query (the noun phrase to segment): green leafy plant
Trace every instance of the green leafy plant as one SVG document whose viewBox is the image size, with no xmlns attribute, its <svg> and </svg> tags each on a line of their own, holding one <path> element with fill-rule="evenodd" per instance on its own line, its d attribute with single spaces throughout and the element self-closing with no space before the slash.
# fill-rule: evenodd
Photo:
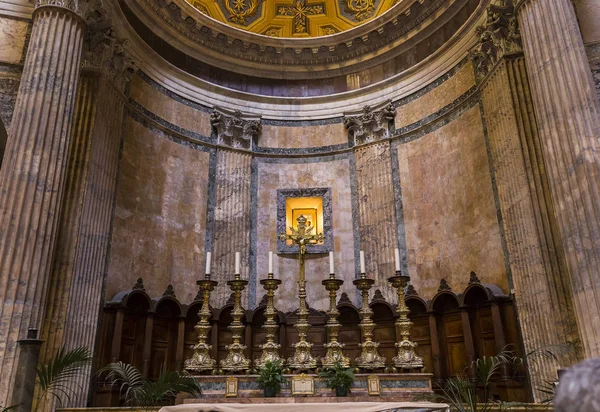
<svg viewBox="0 0 600 412">
<path fill-rule="evenodd" d="M 46 363 L 38 366 L 37 371 L 38 390 L 33 410 L 36 411 L 41 404 L 47 402 L 49 397 L 56 399 L 61 405 L 64 400 L 69 400 L 74 391 L 72 387 L 75 377 L 79 376 L 82 372 L 92 362 L 92 356 L 88 348 L 81 347 L 68 351 L 63 347 L 59 350 L 57 354 Z"/>
<path fill-rule="evenodd" d="M 279 393 L 282 385 L 286 384 L 286 380 L 283 374 L 283 366 L 280 360 L 274 361 L 276 362 L 267 361 L 264 367 L 258 369 L 258 375 L 257 382 L 260 388 L 266 391 L 270 389 L 270 390 L 274 390 L 275 394 Z"/>
<path fill-rule="evenodd" d="M 328 388 L 333 389 L 337 392 L 339 388 L 341 393 L 348 392 L 350 391 L 350 388 L 355 379 L 353 368 L 346 368 L 342 366 L 339 362 L 336 362 L 333 367 L 328 367 L 323 370 L 319 372 L 318 376 L 324 379 L 325 383 Z"/>
<path fill-rule="evenodd" d="M 494 408 L 504 410 L 504 403 L 490 399 L 488 389 L 493 377 L 497 375 L 503 367 L 518 364 L 519 362 L 518 358 L 514 357 L 511 351 L 504 349 L 501 353 L 495 356 L 479 358 L 471 363 L 470 368 L 473 372 L 475 379 L 471 380 L 467 374 L 468 368 L 460 374 L 455 377 L 448 378 L 443 387 L 440 387 L 441 394 L 427 395 L 426 399 L 445 403 L 449 404 L 452 410 L 458 412 L 487 412 Z M 478 385 L 483 386 L 483 399 L 479 399 L 479 390 Z"/>
<path fill-rule="evenodd" d="M 151 381 L 144 377 L 140 371 L 132 365 L 121 362 L 109 364 L 97 372 L 99 376 L 104 375 L 106 380 L 115 385 L 120 385 L 120 396 L 128 406 L 136 406 L 147 407 L 160 406 L 172 404 L 178 393 L 188 393 L 195 396 L 201 396 L 201 387 L 194 377 L 185 372 L 161 372 L 156 381 Z"/>
<path fill-rule="evenodd" d="M 2 407 L 2 409 L 0 409 L 0 412 L 8 412 L 18 410 L 19 406 L 20 405 L 15 405 L 7 407 Z"/>
</svg>

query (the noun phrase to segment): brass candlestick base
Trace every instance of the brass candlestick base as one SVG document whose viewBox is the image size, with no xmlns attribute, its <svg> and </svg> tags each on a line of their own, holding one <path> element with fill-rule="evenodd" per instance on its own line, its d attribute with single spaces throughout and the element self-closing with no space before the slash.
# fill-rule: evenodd
<svg viewBox="0 0 600 412">
<path fill-rule="evenodd" d="M 339 311 L 337 310 L 336 303 L 337 292 L 343 283 L 343 280 L 335 279 L 335 275 L 331 274 L 329 279 L 323 280 L 322 283 L 329 293 L 330 301 L 330 307 L 327 313 L 329 317 L 326 326 L 328 337 L 328 343 L 323 345 L 327 350 L 325 357 L 322 360 L 322 367 L 333 367 L 336 361 L 344 367 L 349 367 L 350 363 L 350 359 L 342 353 L 345 345 L 338 341 L 338 336 L 341 325 L 338 321 Z"/>
<path fill-rule="evenodd" d="M 234 294 L 234 307 L 231 313 L 232 319 L 232 324 L 228 327 L 232 332 L 233 343 L 225 346 L 227 352 L 227 357 L 220 362 L 221 369 L 234 372 L 248 370 L 250 365 L 250 360 L 246 358 L 244 352 L 247 347 L 241 343 L 241 338 L 245 328 L 241 320 L 244 314 L 241 305 L 241 293 L 249 282 L 241 279 L 239 274 L 235 274 L 235 279 L 227 282 Z"/>
<path fill-rule="evenodd" d="M 358 345 L 361 349 L 361 355 L 355 359 L 355 363 L 360 368 L 370 370 L 384 368 L 386 360 L 384 357 L 379 355 L 378 351 L 379 343 L 373 341 L 372 338 L 375 325 L 371 318 L 373 313 L 369 306 L 369 292 L 375 280 L 367 278 L 366 273 L 361 273 L 361 277 L 352 282 L 361 291 L 362 299 L 362 306 L 360 311 L 361 321 L 359 325 L 361 329 L 362 339 L 362 343 Z"/>
<path fill-rule="evenodd" d="M 210 275 L 206 275 L 206 279 L 197 281 L 199 288 L 203 295 L 203 301 L 199 315 L 200 319 L 198 323 L 194 328 L 198 336 L 198 343 L 193 348 L 194 352 L 191 358 L 185 360 L 184 368 L 191 372 L 214 371 L 216 366 L 216 360 L 211 358 L 210 353 L 212 346 L 206 343 L 207 337 L 211 329 L 210 323 L 208 321 L 211 316 L 209 305 L 210 295 L 211 291 L 217 286 L 218 282 L 210 280 Z"/>
<path fill-rule="evenodd" d="M 396 342 L 397 354 L 393 359 L 393 363 L 396 368 L 405 370 L 416 369 L 423 369 L 424 365 L 423 358 L 414 353 L 418 343 L 410 341 L 410 330 L 413 324 L 408 317 L 410 311 L 406 305 L 404 297 L 404 289 L 407 285 L 411 277 L 402 275 L 397 271 L 395 276 L 389 278 L 388 280 L 397 291 L 398 295 L 398 302 L 397 311 L 399 317 L 395 324 L 401 338 L 400 342 Z"/>
<path fill-rule="evenodd" d="M 295 354 L 288 359 L 289 368 L 293 369 L 302 370 L 308 370 L 316 368 L 317 360 L 312 356 L 311 351 L 313 344 L 306 341 L 307 334 L 310 326 L 307 320 L 309 313 L 306 303 L 305 257 L 306 253 L 306 248 L 308 244 L 314 244 L 323 241 L 323 234 L 312 234 L 313 227 L 307 228 L 306 224 L 307 220 L 302 214 L 297 219 L 297 229 L 290 227 L 291 234 L 280 234 L 280 239 L 286 241 L 290 240 L 299 247 L 299 278 L 298 282 L 299 290 L 299 301 L 298 320 L 294 326 L 298 332 L 298 342 L 292 345 L 295 349 Z"/>
<path fill-rule="evenodd" d="M 278 279 L 275 279 L 273 274 L 269 273 L 267 278 L 260 281 L 267 293 L 267 306 L 265 312 L 266 321 L 262 327 L 266 333 L 266 343 L 261 345 L 262 353 L 260 358 L 254 360 L 254 365 L 259 368 L 264 367 L 267 362 L 274 362 L 280 360 L 279 351 L 281 345 L 274 342 L 274 340 L 278 327 L 276 320 L 275 322 L 276 311 L 274 305 L 274 293 L 282 281 Z"/>
</svg>

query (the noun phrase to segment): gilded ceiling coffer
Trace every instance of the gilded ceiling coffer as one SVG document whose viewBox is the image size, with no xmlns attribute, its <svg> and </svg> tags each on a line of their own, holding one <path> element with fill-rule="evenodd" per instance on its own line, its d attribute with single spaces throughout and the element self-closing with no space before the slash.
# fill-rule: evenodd
<svg viewBox="0 0 600 412">
<path fill-rule="evenodd" d="M 395 119 L 396 112 L 390 100 L 379 107 L 374 107 L 367 105 L 363 107 L 362 112 L 354 114 L 352 112 L 344 113 L 344 125 L 348 131 L 349 139 L 355 146 L 388 138 L 390 134 L 389 130 L 391 122 Z"/>
<path fill-rule="evenodd" d="M 215 108 L 211 114 L 210 120 L 213 129 L 216 135 L 217 144 L 237 148 L 251 150 L 258 139 L 261 128 L 261 116 L 244 115 L 240 110 L 233 111 L 229 111 L 219 108 Z"/>
</svg>

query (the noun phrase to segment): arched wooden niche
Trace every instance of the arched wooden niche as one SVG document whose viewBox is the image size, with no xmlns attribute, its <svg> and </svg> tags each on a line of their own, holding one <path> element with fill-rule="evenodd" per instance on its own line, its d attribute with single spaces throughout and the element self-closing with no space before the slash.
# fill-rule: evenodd
<svg viewBox="0 0 600 412">
<path fill-rule="evenodd" d="M 162 371 L 180 370 L 182 366 L 183 348 L 178 345 L 179 341 L 184 339 L 184 319 L 182 316 L 182 308 L 178 301 L 172 297 L 167 296 L 158 300 L 155 305 L 152 329 L 151 355 L 148 376 L 151 379 L 157 379 Z"/>
<path fill-rule="evenodd" d="M 370 307 L 373 312 L 372 318 L 376 325 L 373 331 L 373 339 L 379 343 L 379 353 L 390 361 L 396 354 L 396 350 L 395 346 L 396 340 L 396 331 L 395 324 L 396 316 L 394 307 L 384 299 L 380 290 L 376 290 L 373 298 L 370 304 Z"/>
<path fill-rule="evenodd" d="M 358 325 L 360 321 L 360 316 L 357 308 L 352 304 L 347 295 L 344 292 L 339 302 L 337 308 L 340 313 L 338 320 L 342 326 L 341 326 L 339 334 L 339 341 L 345 345 L 344 350 L 345 354 L 349 357 L 352 362 L 360 355 L 360 349 L 358 345 L 361 341 L 361 332 Z"/>
</svg>

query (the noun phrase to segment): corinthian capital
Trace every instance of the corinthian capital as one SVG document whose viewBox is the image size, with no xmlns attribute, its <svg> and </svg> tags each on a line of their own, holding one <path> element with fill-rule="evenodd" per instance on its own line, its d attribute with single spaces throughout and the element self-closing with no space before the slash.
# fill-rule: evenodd
<svg viewBox="0 0 600 412">
<path fill-rule="evenodd" d="M 471 57 L 474 62 L 476 70 L 480 78 L 485 77 L 500 60 L 505 56 L 509 54 L 521 52 L 522 48 L 520 31 L 518 25 L 518 20 L 514 9 L 513 0 L 499 0 L 488 6 L 486 22 L 477 28 L 477 32 L 479 36 L 479 40 L 475 47 L 471 50 Z"/>
<path fill-rule="evenodd" d="M 71 11 L 75 13 L 84 19 L 85 19 L 90 11 L 99 4 L 97 0 L 33 0 L 36 9 L 41 7 L 48 6 L 60 7 Z"/>
<path fill-rule="evenodd" d="M 119 38 L 116 33 L 105 13 L 100 10 L 96 10 L 88 15 L 88 31 L 86 36 L 82 58 L 82 68 L 90 70 L 101 71 L 122 93 L 125 87 L 137 69 L 134 61 L 127 52 L 128 40 Z"/>
<path fill-rule="evenodd" d="M 215 108 L 211 115 L 211 124 L 216 133 L 218 143 L 226 146 L 251 150 L 254 142 L 258 139 L 261 127 L 260 116 L 254 116 L 244 115 L 239 111 L 229 111 L 219 108 Z"/>
<path fill-rule="evenodd" d="M 354 145 L 359 145 L 373 141 L 385 139 L 389 137 L 389 124 L 395 117 L 396 113 L 390 101 L 378 108 L 374 108 L 368 105 L 364 106 L 360 115 L 351 115 L 351 113 L 345 113 L 344 120 L 344 124 L 348 131 L 350 139 L 354 140 Z"/>
</svg>

